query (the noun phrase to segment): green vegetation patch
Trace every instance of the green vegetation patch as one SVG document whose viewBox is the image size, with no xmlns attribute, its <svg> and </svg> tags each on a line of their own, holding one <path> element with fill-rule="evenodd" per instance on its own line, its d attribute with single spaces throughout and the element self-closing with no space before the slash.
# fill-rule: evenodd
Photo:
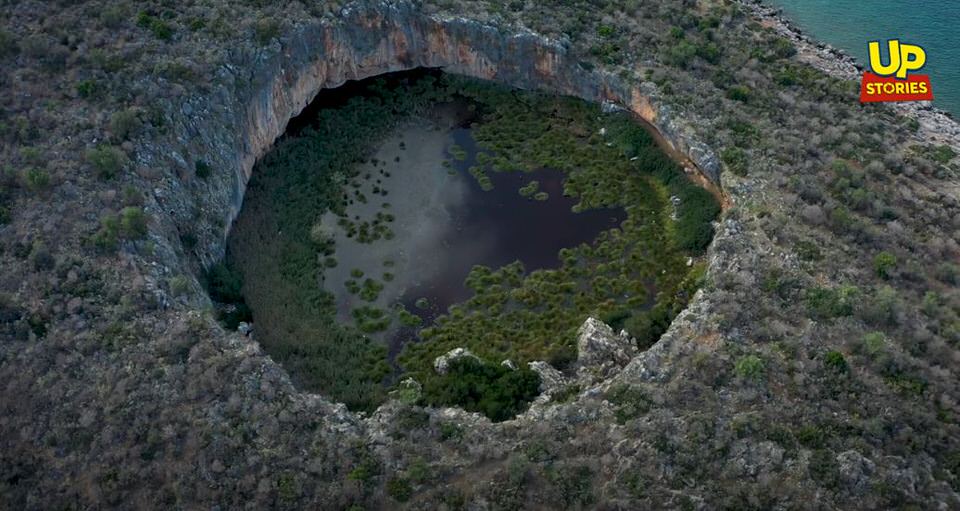
<svg viewBox="0 0 960 511">
<path fill-rule="evenodd" d="M 468 411 L 482 413 L 496 422 L 509 419 L 526 409 L 527 405 L 539 394 L 540 377 L 528 368 L 512 369 L 499 364 L 477 360 L 471 357 L 463 357 L 450 363 L 446 374 L 429 380 L 423 389 L 426 404 L 433 406 L 458 406 Z"/>
</svg>

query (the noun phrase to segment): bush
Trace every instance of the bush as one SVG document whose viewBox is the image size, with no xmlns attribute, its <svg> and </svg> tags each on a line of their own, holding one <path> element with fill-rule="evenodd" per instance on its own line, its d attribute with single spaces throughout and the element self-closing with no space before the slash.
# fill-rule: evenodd
<svg viewBox="0 0 960 511">
<path fill-rule="evenodd" d="M 271 19 L 263 19 L 256 22 L 254 26 L 255 37 L 261 46 L 268 44 L 271 40 L 279 35 L 280 31 L 280 24 L 278 21 Z"/>
<path fill-rule="evenodd" d="M 31 168 L 23 172 L 22 177 L 24 187 L 32 191 L 39 191 L 49 186 L 51 180 L 49 174 L 44 169 L 38 168 Z"/>
<path fill-rule="evenodd" d="M 121 236 L 128 239 L 140 239 L 145 237 L 147 233 L 147 216 L 141 208 L 135 207 L 126 207 L 120 211 L 119 227 Z"/>
<path fill-rule="evenodd" d="M 733 173 L 739 176 L 746 176 L 748 172 L 747 169 L 747 158 L 745 153 L 740 147 L 727 147 L 721 153 L 721 159 Z"/>
<path fill-rule="evenodd" d="M 871 332 L 864 335 L 862 339 L 862 349 L 864 353 L 871 356 L 875 356 L 883 353 L 886 348 L 887 342 L 886 338 L 882 332 Z"/>
<path fill-rule="evenodd" d="M 734 86 L 728 89 L 726 94 L 728 98 L 736 101 L 745 102 L 749 101 L 751 94 L 751 89 L 745 86 L 739 85 L 738 86 Z"/>
<path fill-rule="evenodd" d="M 99 89 L 96 82 L 93 80 L 84 80 L 77 83 L 76 88 L 77 93 L 80 98 L 88 99 L 93 98 L 99 95 Z"/>
<path fill-rule="evenodd" d="M 111 116 L 110 125 L 110 130 L 117 139 L 122 140 L 128 139 L 135 135 L 142 125 L 136 109 L 130 108 L 115 113 Z"/>
<path fill-rule="evenodd" d="M 156 38 L 167 41 L 173 38 L 174 30 L 172 26 L 166 22 L 152 15 L 145 11 L 141 11 L 137 17 L 136 23 L 139 27 L 148 29 Z"/>
<path fill-rule="evenodd" d="M 87 150 L 85 154 L 86 161 L 95 169 L 99 177 L 103 179 L 112 179 L 123 169 L 128 162 L 128 158 L 124 152 L 118 147 L 102 145 L 95 148 Z"/>
<path fill-rule="evenodd" d="M 713 42 L 702 44 L 697 47 L 697 55 L 706 61 L 712 64 L 718 64 L 722 54 L 720 48 Z"/>
<path fill-rule="evenodd" d="M 955 151 L 948 145 L 941 145 L 933 148 L 929 153 L 931 158 L 938 163 L 945 165 L 951 161 L 956 155 Z"/>
<path fill-rule="evenodd" d="M 827 369 L 840 373 L 846 373 L 848 370 L 848 365 L 843 354 L 840 351 L 832 350 L 826 353 L 824 357 L 824 364 Z"/>
<path fill-rule="evenodd" d="M 902 312 L 898 292 L 888 284 L 876 290 L 872 296 L 862 304 L 859 312 L 861 317 L 866 321 L 870 323 L 889 326 L 894 326 L 899 323 Z"/>
<path fill-rule="evenodd" d="M 386 485 L 387 492 L 391 497 L 399 502 L 407 502 L 413 494 L 413 491 L 410 483 L 405 477 L 396 477 L 389 479 Z"/>
<path fill-rule="evenodd" d="M 483 362 L 469 356 L 452 361 L 446 374 L 437 378 L 430 379 L 424 387 L 424 398 L 430 406 L 459 406 L 468 411 L 482 413 L 494 421 L 498 422 L 512 418 L 524 410 L 527 406 L 539 393 L 540 377 L 530 369 L 524 368 L 513 370 L 499 364 Z"/>
<path fill-rule="evenodd" d="M 647 413 L 650 409 L 651 405 L 651 401 L 645 392 L 638 388 L 626 385 L 619 385 L 610 389 L 606 395 L 607 400 L 616 407 L 615 416 L 618 424 L 624 424 L 628 421 L 636 418 Z M 575 388 L 579 392 L 579 385 Z"/>
<path fill-rule="evenodd" d="M 101 220 L 101 227 L 90 239 L 94 246 L 106 250 L 111 250 L 115 249 L 120 239 L 142 239 L 147 233 L 147 216 L 139 207 L 126 207 L 118 214 L 107 214 Z"/>
<path fill-rule="evenodd" d="M 206 162 L 202 160 L 197 160 L 195 163 L 195 175 L 199 178 L 203 179 L 207 179 L 212 173 L 212 169 L 210 165 Z"/>
<path fill-rule="evenodd" d="M 53 256 L 43 243 L 38 242 L 33 244 L 29 257 L 29 259 L 35 270 L 40 271 L 45 271 L 53 269 L 56 262 Z"/>
<path fill-rule="evenodd" d="M 16 36 L 4 30 L 0 30 L 0 58 L 15 55 L 20 51 L 16 41 Z"/>
<path fill-rule="evenodd" d="M 765 364 L 762 359 L 755 355 L 748 355 L 740 358 L 735 364 L 735 372 L 741 379 L 759 380 L 763 377 L 765 370 Z"/>
<path fill-rule="evenodd" d="M 893 254 L 884 251 L 875 256 L 873 262 L 875 272 L 878 277 L 886 279 L 890 277 L 890 271 L 896 267 L 897 263 L 897 259 Z"/>
<path fill-rule="evenodd" d="M 182 275 L 180 275 L 170 279 L 169 283 L 171 296 L 177 297 L 186 296 L 190 290 L 190 282 L 188 278 Z"/>
<path fill-rule="evenodd" d="M 685 40 L 681 40 L 665 51 L 664 60 L 666 64 L 676 67 L 682 68 L 686 68 L 697 53 L 697 47 Z"/>
<path fill-rule="evenodd" d="M 108 28 L 114 29 L 119 27 L 124 21 L 128 17 L 128 13 L 125 7 L 126 6 L 119 5 L 115 6 L 111 6 L 106 8 L 100 12 L 100 21 Z"/>
<path fill-rule="evenodd" d="M 587 466 L 565 466 L 549 473 L 549 478 L 557 490 L 565 509 L 580 509 L 590 506 L 595 500 L 592 485 L 593 472 Z"/>
<path fill-rule="evenodd" d="M 823 288 L 816 288 L 808 290 L 806 294 L 806 304 L 812 316 L 818 319 L 831 319 L 837 317 L 852 315 L 854 310 L 854 304 L 859 294 L 858 288 L 851 286 L 842 286 L 835 289 Z"/>
</svg>

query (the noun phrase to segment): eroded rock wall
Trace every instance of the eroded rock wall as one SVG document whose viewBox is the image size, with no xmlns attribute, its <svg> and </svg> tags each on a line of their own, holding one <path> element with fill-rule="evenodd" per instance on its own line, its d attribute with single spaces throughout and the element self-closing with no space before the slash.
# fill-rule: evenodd
<svg viewBox="0 0 960 511">
<path fill-rule="evenodd" d="M 345 9 L 341 21 L 303 24 L 258 54 L 235 56 L 236 65 L 219 70 L 244 85 L 231 98 L 225 91 L 209 95 L 210 105 L 192 105 L 182 111 L 190 118 L 181 137 L 198 157 L 218 162 L 222 179 L 213 181 L 211 193 L 199 198 L 206 212 L 224 220 L 202 238 L 201 257 L 207 262 L 222 256 L 223 241 L 241 206 L 245 188 L 255 163 L 284 131 L 289 120 L 301 111 L 322 89 L 338 87 L 345 82 L 418 67 L 441 68 L 448 72 L 492 80 L 523 89 L 540 89 L 627 108 L 655 127 L 667 149 L 680 158 L 687 154 L 690 171 L 696 168 L 716 183 L 719 178 L 719 167 L 712 150 L 689 140 L 682 125 L 650 97 L 651 88 L 629 87 L 618 77 L 584 69 L 563 42 L 547 39 L 530 32 L 509 31 L 462 18 L 444 18 L 426 15 L 405 1 Z M 187 209 L 172 207 L 172 214 Z M 177 223 L 192 221 L 184 216 Z M 170 201 L 178 200 L 172 192 Z M 183 163 L 189 168 L 189 157 Z M 187 205 L 192 199 L 181 199 Z"/>
</svg>

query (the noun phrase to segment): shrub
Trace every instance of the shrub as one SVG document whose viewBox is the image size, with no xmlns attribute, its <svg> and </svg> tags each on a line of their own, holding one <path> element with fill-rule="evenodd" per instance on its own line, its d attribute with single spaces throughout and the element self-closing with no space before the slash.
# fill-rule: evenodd
<svg viewBox="0 0 960 511">
<path fill-rule="evenodd" d="M 463 428 L 457 424 L 450 422 L 442 422 L 439 426 L 440 437 L 442 441 L 452 440 L 454 441 L 458 441 L 463 438 L 464 433 Z"/>
<path fill-rule="evenodd" d="M 859 296 L 859 292 L 857 288 L 852 286 L 842 286 L 836 289 L 822 288 L 816 288 L 808 290 L 806 294 L 806 302 L 808 309 L 813 316 L 818 319 L 829 319 L 842 316 L 848 316 L 853 314 L 855 300 Z"/>
<path fill-rule="evenodd" d="M 721 153 L 721 159 L 733 173 L 739 176 L 747 176 L 747 158 L 745 153 L 740 147 L 727 147 Z"/>
<path fill-rule="evenodd" d="M 450 364 L 447 374 L 437 378 L 430 379 L 424 387 L 424 396 L 427 403 L 432 406 L 459 406 L 468 411 L 482 413 L 497 422 L 509 419 L 521 412 L 539 393 L 540 377 L 530 369 L 524 368 L 513 370 L 499 364 L 483 362 L 473 358 L 466 357 L 455 360 Z"/>
<path fill-rule="evenodd" d="M 896 267 L 897 263 L 897 259 L 893 254 L 884 251 L 876 255 L 873 260 L 874 269 L 877 276 L 885 279 L 890 277 L 890 271 Z"/>
<path fill-rule="evenodd" d="M 101 227 L 90 239 L 94 246 L 106 250 L 111 250 L 115 249 L 120 239 L 140 239 L 146 236 L 147 230 L 147 218 L 142 209 L 135 207 L 126 207 L 118 215 L 112 214 L 105 215 L 101 220 Z"/>
<path fill-rule="evenodd" d="M 765 364 L 762 359 L 755 355 L 749 355 L 739 358 L 735 364 L 735 372 L 741 379 L 759 380 L 763 377 L 765 370 Z"/>
<path fill-rule="evenodd" d="M 751 89 L 745 86 L 739 85 L 728 88 L 726 96 L 731 99 L 736 101 L 745 102 L 749 101 L 751 94 Z"/>
<path fill-rule="evenodd" d="M 796 249 L 798 256 L 801 259 L 807 261 L 816 261 L 823 258 L 818 246 L 814 243 L 806 240 L 801 240 L 796 243 Z"/>
<path fill-rule="evenodd" d="M 686 68 L 697 53 L 697 48 L 692 44 L 685 40 L 681 40 L 666 50 L 664 58 L 665 63 L 672 66 L 682 68 Z"/>
<path fill-rule="evenodd" d="M 389 479 L 386 485 L 387 492 L 391 497 L 399 502 L 407 502 L 413 494 L 413 491 L 410 483 L 405 477 L 396 477 Z"/>
<path fill-rule="evenodd" d="M 207 179 L 212 173 L 212 169 L 210 165 L 206 162 L 202 160 L 197 160 L 195 163 L 195 175 L 199 178 L 203 179 Z"/>
<path fill-rule="evenodd" d="M 157 38 L 166 41 L 172 39 L 174 32 L 173 27 L 165 21 L 158 18 L 145 11 L 141 11 L 138 15 L 136 21 L 137 26 L 147 29 Z"/>
<path fill-rule="evenodd" d="M 706 61 L 712 64 L 718 64 L 722 54 L 720 48 L 715 43 L 709 42 L 711 43 L 702 44 L 697 47 L 697 55 Z"/>
<path fill-rule="evenodd" d="M 101 249 L 107 250 L 111 250 L 115 249 L 118 242 L 118 221 L 116 215 L 112 214 L 108 214 L 101 218 L 101 225 L 99 229 L 91 238 L 93 245 Z"/>
<path fill-rule="evenodd" d="M 815 449 L 810 458 L 808 468 L 812 478 L 827 488 L 835 488 L 839 485 L 840 475 L 838 464 L 832 451 L 825 449 Z"/>
<path fill-rule="evenodd" d="M 792 42 L 785 38 L 776 38 L 772 45 L 773 53 L 778 57 L 783 58 L 787 58 L 791 57 L 797 53 L 796 48 Z"/>
<path fill-rule="evenodd" d="M 118 28 L 128 16 L 125 6 L 118 5 L 116 6 L 111 6 L 104 9 L 100 14 L 100 21 L 108 28 Z"/>
<path fill-rule="evenodd" d="M 89 99 L 99 95 L 99 89 L 96 81 L 92 80 L 84 80 L 77 83 L 76 88 L 77 93 L 80 98 Z"/>
<path fill-rule="evenodd" d="M 17 44 L 15 35 L 4 30 L 0 30 L 0 58 L 14 55 L 19 52 L 19 48 Z"/>
<path fill-rule="evenodd" d="M 169 283 L 171 296 L 178 297 L 187 295 L 190 290 L 190 282 L 188 278 L 182 275 L 180 275 L 170 279 Z"/>
<path fill-rule="evenodd" d="M 568 509 L 572 508 L 577 509 L 587 507 L 594 502 L 595 498 L 592 489 L 592 483 L 593 473 L 589 467 L 583 466 L 565 466 L 549 473 L 549 478 L 559 493 L 560 500 L 564 503 L 564 507 Z"/>
<path fill-rule="evenodd" d="M 607 400 L 616 407 L 615 416 L 618 424 L 624 424 L 628 421 L 636 418 L 647 413 L 651 407 L 651 403 L 650 399 L 645 392 L 638 388 L 626 385 L 619 385 L 610 389 L 606 395 Z M 579 386 L 576 386 L 576 391 L 579 391 Z"/>
<path fill-rule="evenodd" d="M 290 472 L 284 472 L 278 477 L 277 482 L 278 495 L 281 501 L 288 502 L 294 502 L 300 495 L 300 489 L 294 474 Z"/>
<path fill-rule="evenodd" d="M 22 177 L 24 187 L 32 191 L 39 191 L 49 186 L 51 180 L 49 174 L 44 169 L 38 168 L 30 168 L 23 172 Z"/>
<path fill-rule="evenodd" d="M 930 152 L 930 157 L 935 161 L 941 164 L 945 165 L 951 161 L 956 155 L 955 151 L 948 145 L 941 145 L 933 148 Z"/>
<path fill-rule="evenodd" d="M 126 207 L 121 210 L 119 221 L 119 232 L 124 238 L 131 239 L 140 239 L 145 237 L 147 233 L 147 216 L 141 208 L 137 207 Z"/>
<path fill-rule="evenodd" d="M 134 136 L 141 126 L 141 122 L 138 116 L 137 109 L 129 108 L 113 114 L 109 123 L 110 129 L 114 136 L 121 140 L 125 140 Z"/>
<path fill-rule="evenodd" d="M 840 373 L 844 373 L 848 371 L 848 365 L 844 356 L 840 351 L 832 350 L 826 353 L 824 357 L 824 364 L 827 369 Z"/>
<path fill-rule="evenodd" d="M 117 175 L 124 167 L 128 162 L 128 157 L 119 147 L 102 145 L 95 148 L 87 150 L 85 154 L 86 161 L 90 164 L 101 178 L 106 179 L 111 179 Z"/>
<path fill-rule="evenodd" d="M 257 21 L 254 26 L 255 36 L 260 45 L 266 45 L 274 38 L 278 36 L 280 32 L 280 24 L 278 21 L 271 19 L 263 19 Z"/>
<path fill-rule="evenodd" d="M 882 353 L 886 348 L 887 342 L 886 338 L 882 332 L 871 332 L 864 335 L 862 339 L 862 348 L 865 353 L 871 356 L 875 356 Z"/>
<path fill-rule="evenodd" d="M 901 305 L 897 291 L 889 285 L 885 285 L 874 292 L 872 296 L 862 304 L 859 311 L 862 318 L 867 322 L 881 325 L 894 326 L 899 323 L 902 312 Z"/>
<path fill-rule="evenodd" d="M 56 262 L 53 256 L 43 243 L 38 242 L 33 244 L 29 257 L 29 259 L 35 270 L 40 271 L 45 271 L 53 269 Z"/>
</svg>

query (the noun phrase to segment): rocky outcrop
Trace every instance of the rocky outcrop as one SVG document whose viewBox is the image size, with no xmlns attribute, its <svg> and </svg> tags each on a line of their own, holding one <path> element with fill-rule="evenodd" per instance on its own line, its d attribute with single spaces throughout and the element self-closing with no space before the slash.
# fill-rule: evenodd
<svg viewBox="0 0 960 511">
<path fill-rule="evenodd" d="M 609 376 L 630 362 L 639 352 L 633 339 L 624 330 L 617 334 L 606 324 L 594 318 L 588 318 L 580 328 L 578 332 L 578 363 L 581 371 L 587 371 L 594 375 L 601 376 Z"/>
<path fill-rule="evenodd" d="M 540 376 L 540 390 L 542 394 L 548 396 L 559 390 L 563 389 L 567 385 L 567 380 L 561 372 L 547 363 L 542 361 L 534 361 L 528 363 L 528 367 Z"/>
</svg>

